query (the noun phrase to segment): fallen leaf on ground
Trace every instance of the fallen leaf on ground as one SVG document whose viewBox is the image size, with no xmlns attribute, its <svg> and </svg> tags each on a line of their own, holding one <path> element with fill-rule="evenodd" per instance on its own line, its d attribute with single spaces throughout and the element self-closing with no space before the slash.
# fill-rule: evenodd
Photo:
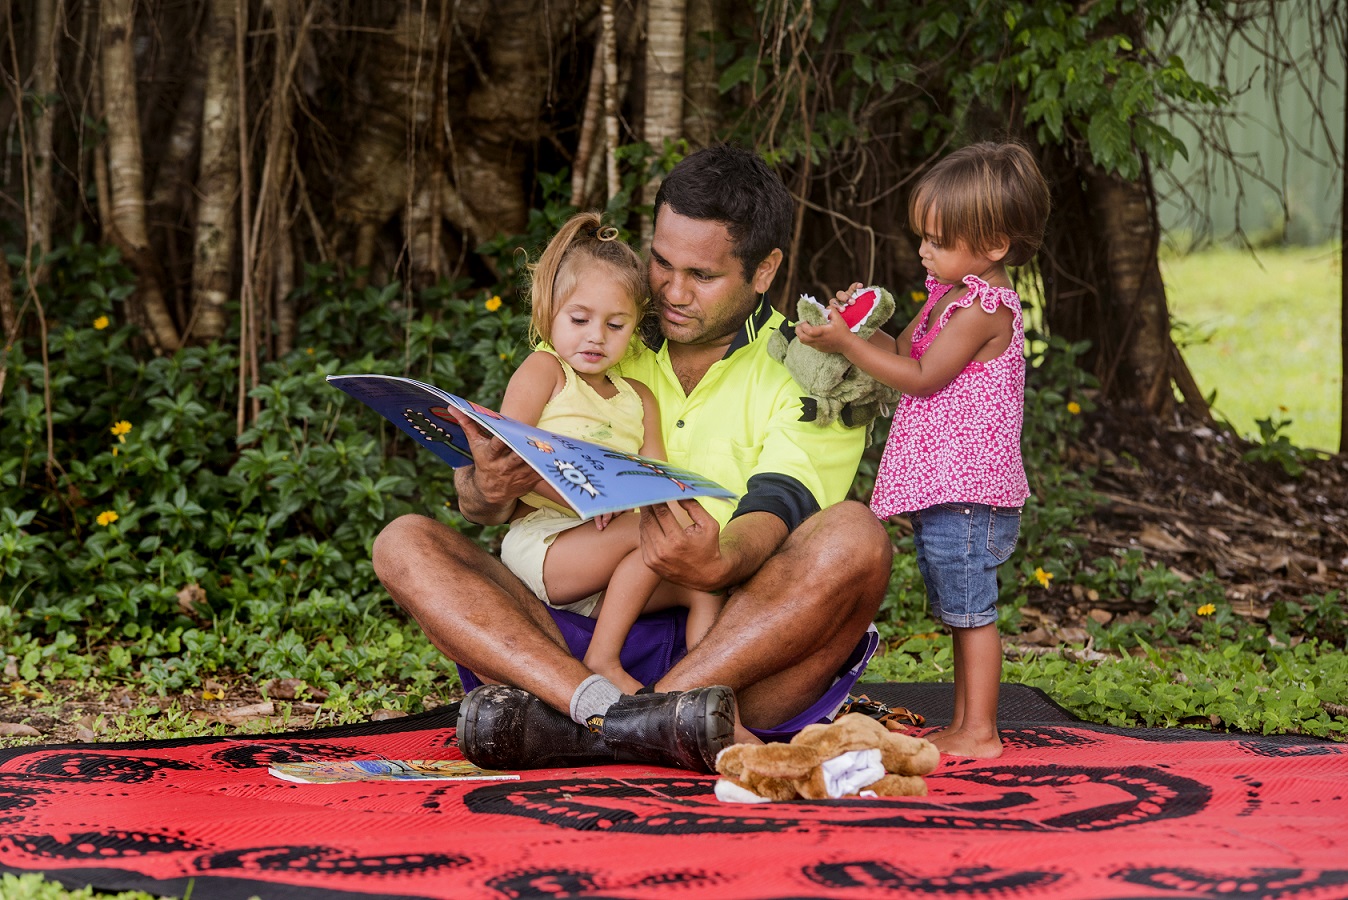
<svg viewBox="0 0 1348 900">
<path fill-rule="evenodd" d="M 270 716 L 275 713 L 275 706 L 270 700 L 249 705 L 220 711 L 220 717 L 230 723 L 236 724 Z"/>
<path fill-rule="evenodd" d="M 270 697 L 274 699 L 279 699 L 294 700 L 305 687 L 305 682 L 301 679 L 295 678 L 273 679 L 262 686 L 263 691 Z"/>
<path fill-rule="evenodd" d="M 11 737 L 35 737 L 42 736 L 40 732 L 31 726 L 25 724 L 19 723 L 0 722 L 0 736 Z"/>
</svg>

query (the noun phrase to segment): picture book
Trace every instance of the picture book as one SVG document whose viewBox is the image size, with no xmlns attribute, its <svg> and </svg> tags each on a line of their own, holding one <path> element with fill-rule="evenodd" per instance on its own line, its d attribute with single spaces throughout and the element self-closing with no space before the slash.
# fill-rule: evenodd
<svg viewBox="0 0 1348 900">
<path fill-rule="evenodd" d="M 281 779 L 300 783 L 325 784 L 374 781 L 483 780 L 518 780 L 519 775 L 493 770 L 482 769 L 465 760 L 388 760 L 382 759 L 354 760 L 349 759 L 278 763 L 269 766 L 269 773 Z"/>
<path fill-rule="evenodd" d="M 504 442 L 539 473 L 583 519 L 669 501 L 697 497 L 736 498 L 734 493 L 708 479 L 670 464 L 530 426 L 428 384 L 403 377 L 376 375 L 336 375 L 326 378 L 333 385 L 372 408 L 454 468 L 473 462 L 463 429 L 447 412 L 452 407 Z"/>
</svg>

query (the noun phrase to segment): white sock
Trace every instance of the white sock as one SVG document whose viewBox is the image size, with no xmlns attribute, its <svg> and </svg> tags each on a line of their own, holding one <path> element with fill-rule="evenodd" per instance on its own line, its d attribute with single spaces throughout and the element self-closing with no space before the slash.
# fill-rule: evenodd
<svg viewBox="0 0 1348 900">
<path fill-rule="evenodd" d="M 613 704 L 623 696 L 621 691 L 605 677 L 595 674 L 585 679 L 577 688 L 570 701 L 570 718 L 579 724 L 586 725 L 591 717 L 598 715 L 602 717 Z"/>
</svg>

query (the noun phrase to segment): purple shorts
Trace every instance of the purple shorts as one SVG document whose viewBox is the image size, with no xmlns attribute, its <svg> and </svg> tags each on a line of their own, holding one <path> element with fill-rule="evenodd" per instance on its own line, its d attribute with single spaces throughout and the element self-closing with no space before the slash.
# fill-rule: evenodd
<svg viewBox="0 0 1348 900">
<path fill-rule="evenodd" d="M 646 685 L 654 684 L 688 652 L 685 643 L 687 611 L 681 607 L 641 616 L 632 627 L 620 656 L 623 668 L 635 678 Z M 786 741 L 809 724 L 830 721 L 864 671 L 878 645 L 878 633 L 873 624 L 862 637 L 833 682 L 810 707 L 790 720 L 772 728 L 749 730 L 765 741 Z M 558 626 L 573 657 L 583 658 L 593 634 L 596 619 L 549 607 L 548 611 Z M 456 665 L 464 691 L 471 691 L 482 683 L 472 672 Z"/>
</svg>

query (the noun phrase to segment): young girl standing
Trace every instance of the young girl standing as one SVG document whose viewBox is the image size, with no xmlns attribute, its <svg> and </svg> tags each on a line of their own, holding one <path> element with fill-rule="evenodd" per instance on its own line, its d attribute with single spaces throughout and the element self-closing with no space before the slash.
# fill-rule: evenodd
<svg viewBox="0 0 1348 900">
<path fill-rule="evenodd" d="M 647 303 L 646 269 L 637 255 L 597 213 L 581 213 L 569 219 L 549 243 L 532 272 L 530 333 L 536 348 L 511 377 L 501 407 L 502 414 L 538 427 L 652 458 L 664 458 L 658 409 L 649 388 L 612 370 L 630 351 Z M 598 618 L 584 664 L 627 693 L 643 686 L 623 669 L 618 656 L 633 622 L 642 612 L 675 606 L 688 607 L 687 646 L 692 648 L 712 625 L 723 601 L 717 596 L 663 583 L 642 561 L 636 513 L 597 517 L 588 528 L 542 479 L 521 501 L 501 548 L 501 560 L 546 604 Z"/>
<path fill-rule="evenodd" d="M 927 274 L 928 302 L 895 341 L 879 332 L 868 341 L 851 332 L 838 314 L 821 326 L 798 325 L 801 342 L 825 351 L 842 353 L 855 366 L 905 394 L 897 409 L 877 475 L 871 508 L 881 518 L 906 513 L 912 522 L 917 559 L 934 615 L 953 629 L 955 706 L 951 725 L 930 737 L 945 754 L 993 759 L 1002 753 L 996 718 L 1002 662 L 995 604 L 998 592 L 996 568 L 1010 556 L 1018 538 L 1021 508 L 1029 492 L 1020 449 L 1025 380 L 1024 337 L 1020 300 L 1010 283 L 1006 267 L 1028 262 L 1041 243 L 1050 205 L 1048 188 L 1030 152 L 1016 144 L 981 143 L 956 151 L 932 167 L 914 188 L 909 201 L 909 225 L 921 240 L 919 253 Z M 834 307 L 844 307 L 861 285 L 835 295 Z"/>
</svg>

